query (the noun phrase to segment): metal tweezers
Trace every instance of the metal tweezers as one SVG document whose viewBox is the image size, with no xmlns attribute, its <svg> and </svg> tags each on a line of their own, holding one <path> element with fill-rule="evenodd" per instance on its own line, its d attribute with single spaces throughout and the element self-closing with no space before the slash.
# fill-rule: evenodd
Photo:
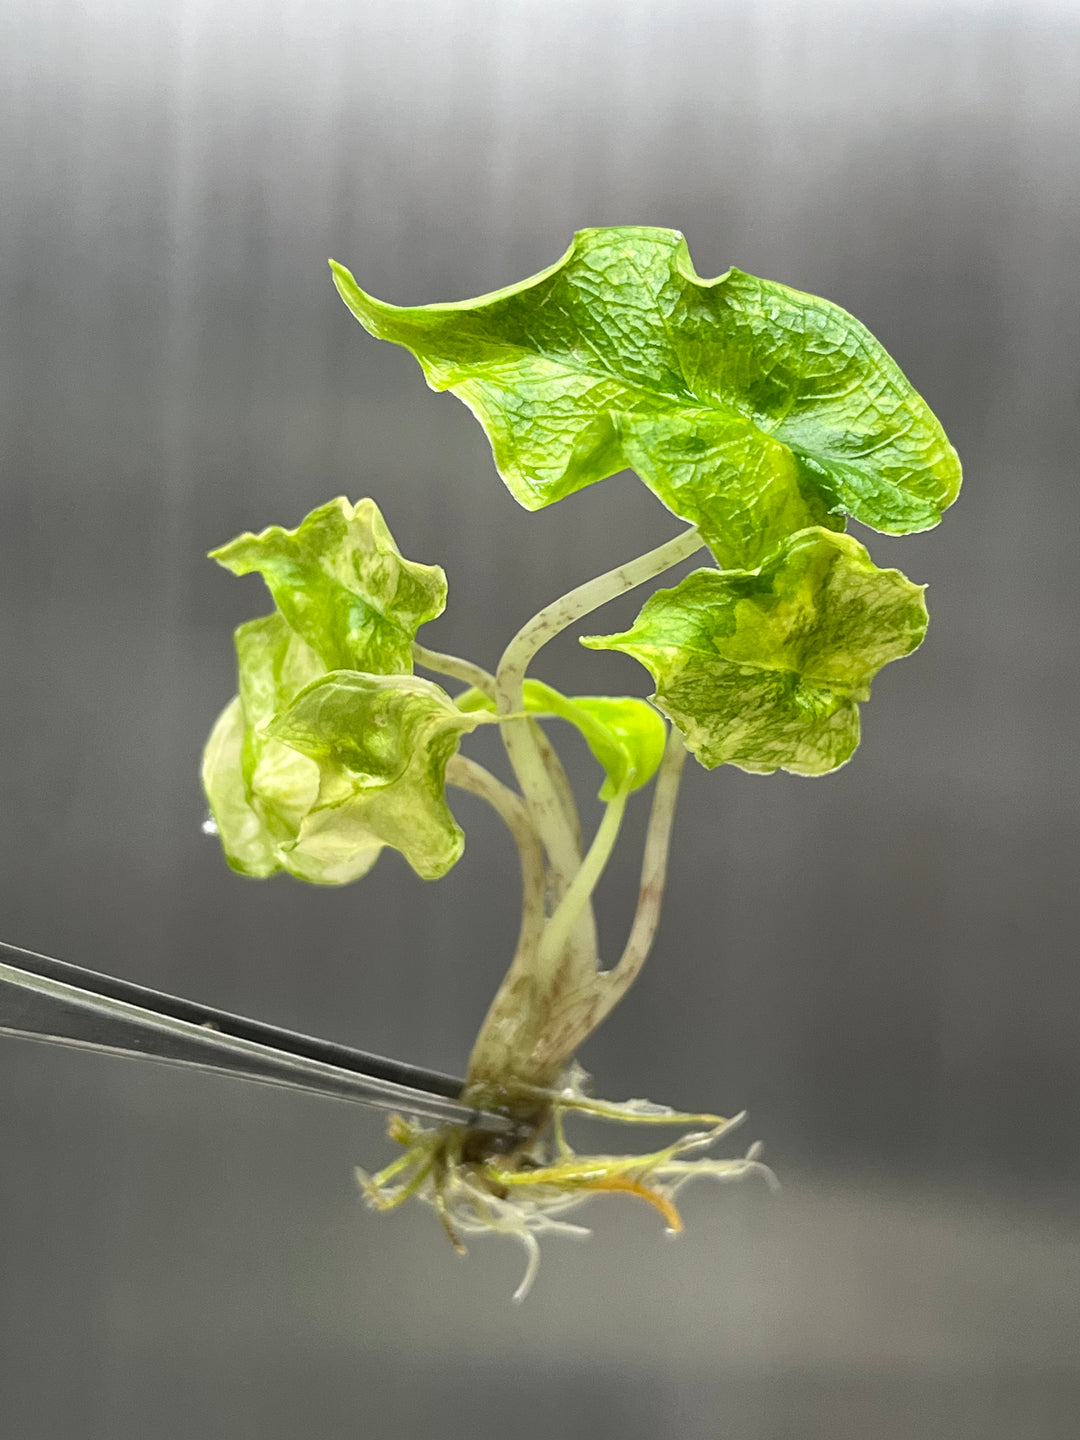
<svg viewBox="0 0 1080 1440">
<path fill-rule="evenodd" d="M 0 942 L 0 1034 L 188 1066 L 264 1083 L 321 1094 L 443 1122 L 467 1125 L 497 1133 L 513 1133 L 516 1123 L 507 1115 L 472 1108 L 458 1100 L 464 1082 L 453 1077 L 240 1017 Z"/>
</svg>

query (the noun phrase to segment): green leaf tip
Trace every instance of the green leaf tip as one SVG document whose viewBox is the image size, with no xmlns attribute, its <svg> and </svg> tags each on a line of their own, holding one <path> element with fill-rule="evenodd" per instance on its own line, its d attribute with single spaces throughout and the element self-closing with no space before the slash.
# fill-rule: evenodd
<svg viewBox="0 0 1080 1440">
<path fill-rule="evenodd" d="M 526 677 L 523 688 L 526 711 L 533 714 L 556 716 L 576 727 L 605 771 L 605 779 L 599 793 L 600 800 L 608 801 L 644 786 L 654 775 L 663 756 L 667 732 L 665 721 L 653 706 L 641 698 L 596 696 L 566 697 L 542 681 Z M 456 697 L 455 704 L 467 713 L 495 711 L 494 701 L 478 690 L 472 689 Z"/>
<path fill-rule="evenodd" d="M 858 703 L 869 698 L 871 679 L 885 663 L 908 654 L 920 644 L 927 628 L 923 590 L 896 570 L 879 570 L 853 537 L 812 528 L 790 538 L 760 568 L 740 571 L 697 570 L 672 589 L 660 590 L 647 601 L 632 628 L 623 634 L 582 639 L 588 648 L 619 650 L 636 658 L 651 672 L 658 688 L 653 702 L 677 724 L 688 747 L 707 768 L 730 763 L 752 772 L 767 773 L 780 769 L 803 775 L 821 775 L 849 760 L 860 740 Z"/>
<path fill-rule="evenodd" d="M 562 259 L 533 277 L 471 301 L 408 308 L 387 305 L 362 291 L 348 270 L 332 261 L 335 284 L 352 313 L 369 332 L 411 350 L 433 388 L 458 394 L 480 420 L 491 443 L 496 466 L 514 496 L 528 509 L 537 509 L 630 466 L 673 513 L 697 525 L 722 566 L 748 568 L 758 565 L 785 537 L 810 526 L 843 530 L 846 515 L 888 534 L 923 530 L 935 525 L 960 488 L 960 464 L 939 423 L 884 349 L 862 324 L 833 303 L 732 268 L 712 281 L 697 276 L 681 233 L 647 226 L 580 230 Z"/>
<path fill-rule="evenodd" d="M 282 616 L 318 655 L 326 670 L 344 668 L 376 673 L 404 673 L 412 670 L 411 646 L 418 627 L 442 613 L 446 602 L 446 581 L 443 569 L 403 559 L 375 502 L 365 498 L 354 505 L 342 496 L 312 511 L 293 531 L 274 526 L 256 534 L 246 533 L 210 553 L 212 558 L 236 574 L 261 573 Z"/>
</svg>

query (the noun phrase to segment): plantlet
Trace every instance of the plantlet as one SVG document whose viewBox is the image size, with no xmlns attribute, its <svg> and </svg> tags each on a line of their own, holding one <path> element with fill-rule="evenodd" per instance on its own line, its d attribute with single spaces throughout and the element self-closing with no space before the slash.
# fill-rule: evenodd
<svg viewBox="0 0 1080 1440">
<path fill-rule="evenodd" d="M 657 930 L 677 788 L 687 749 L 708 769 L 728 762 L 748 771 L 821 775 L 847 762 L 859 742 L 859 709 L 879 668 L 917 648 L 927 627 L 923 591 L 894 569 L 878 570 L 859 541 L 843 533 L 847 517 L 893 535 L 932 528 L 959 491 L 960 465 L 939 424 L 877 340 L 837 305 L 734 270 L 710 282 L 698 278 L 678 232 L 621 226 L 580 232 L 562 260 L 530 280 L 469 302 L 401 309 L 370 298 L 343 267 L 331 261 L 340 296 L 369 333 L 410 349 L 432 388 L 457 393 L 485 427 L 500 475 L 523 506 L 535 511 L 629 466 L 686 527 L 672 540 L 554 601 L 513 636 L 495 672 L 424 648 L 415 634 L 445 607 L 443 571 L 402 559 L 374 501 L 331 500 L 297 527 L 243 535 L 212 555 L 235 574 L 262 573 L 276 609 L 236 630 L 240 691 L 218 720 L 206 748 L 202 779 L 229 864 L 253 877 L 284 871 L 315 884 L 358 880 L 390 845 L 426 880 L 441 877 L 460 857 L 464 839 L 444 796 L 448 784 L 484 797 L 507 825 L 520 851 L 524 903 L 517 950 L 471 1051 L 465 1093 L 480 1105 L 507 1108 L 521 1124 L 511 1148 L 482 1132 L 392 1123 L 402 1156 L 362 1185 L 373 1207 L 390 1210 L 414 1195 L 432 1203 L 457 1249 L 465 1232 L 502 1231 L 522 1239 L 531 1257 L 519 1296 L 533 1279 L 540 1230 L 582 1231 L 562 1217 L 599 1192 L 631 1193 L 655 1205 L 672 1231 L 680 1226 L 674 1198 L 688 1179 L 765 1173 L 755 1155 L 721 1161 L 702 1153 L 737 1122 L 634 1101 L 616 1105 L 590 1099 L 573 1056 L 637 977 Z M 541 646 L 609 601 L 703 550 L 710 564 L 649 598 L 627 633 L 583 638 L 589 648 L 619 650 L 643 663 L 656 684 L 654 697 L 565 696 L 527 673 Z M 590 901 L 634 793 L 653 785 L 639 899 L 621 958 L 601 964 Z M 563 1120 L 576 1112 L 636 1124 L 694 1126 L 679 1141 L 645 1155 L 580 1156 L 568 1145 Z M 557 720 L 578 730 L 603 770 L 604 817 L 587 847 L 554 741 Z M 483 724 L 498 725 L 518 786 L 515 791 L 458 751 L 464 736 Z M 458 695 L 412 673 L 413 665 L 466 686 Z"/>
</svg>

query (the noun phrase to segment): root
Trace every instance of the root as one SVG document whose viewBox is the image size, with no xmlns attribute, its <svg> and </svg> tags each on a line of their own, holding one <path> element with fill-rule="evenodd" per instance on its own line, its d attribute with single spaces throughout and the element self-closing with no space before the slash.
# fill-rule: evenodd
<svg viewBox="0 0 1080 1440">
<path fill-rule="evenodd" d="M 373 1177 L 357 1171 L 366 1202 L 374 1209 L 387 1212 L 416 1197 L 433 1207 L 455 1251 L 465 1254 L 464 1235 L 500 1233 L 519 1240 L 527 1252 L 526 1272 L 513 1298 L 522 1301 L 534 1282 L 539 1263 L 538 1235 L 547 1231 L 585 1238 L 589 1229 L 561 1218 L 601 1194 L 625 1194 L 644 1200 L 661 1214 L 670 1235 L 684 1228 L 674 1199 L 691 1179 L 706 1177 L 725 1182 L 756 1175 L 777 1189 L 775 1175 L 759 1160 L 761 1145 L 755 1144 L 741 1157 L 720 1160 L 703 1154 L 746 1118 L 679 1112 L 641 1100 L 616 1103 L 595 1100 L 585 1094 L 586 1075 L 576 1066 L 563 1089 L 550 1092 L 530 1091 L 520 1096 L 520 1106 L 541 1117 L 510 1154 L 499 1153 L 495 1137 L 460 1127 L 427 1128 L 398 1116 L 391 1117 L 389 1132 L 406 1152 Z M 585 1155 L 574 1152 L 565 1135 L 564 1121 L 575 1113 L 627 1124 L 699 1126 L 663 1149 L 643 1154 Z"/>
</svg>

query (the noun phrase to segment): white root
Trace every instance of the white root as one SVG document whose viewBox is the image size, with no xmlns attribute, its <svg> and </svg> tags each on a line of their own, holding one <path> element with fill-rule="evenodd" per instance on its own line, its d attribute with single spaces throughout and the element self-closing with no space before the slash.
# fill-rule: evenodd
<svg viewBox="0 0 1080 1440">
<path fill-rule="evenodd" d="M 550 1139 L 532 1145 L 514 1157 L 464 1158 L 461 1130 L 436 1131 L 413 1124 L 406 1127 L 406 1153 L 375 1177 L 356 1171 L 366 1200 L 376 1209 L 386 1209 L 412 1195 L 437 1209 L 451 1235 L 503 1234 L 518 1241 L 526 1251 L 526 1269 L 512 1299 L 520 1304 L 535 1282 L 540 1260 L 539 1236 L 547 1232 L 585 1239 L 590 1229 L 562 1218 L 606 1192 L 630 1193 L 649 1201 L 668 1219 L 668 1234 L 676 1234 L 680 1221 L 673 1201 L 692 1179 L 703 1177 L 723 1183 L 757 1175 L 773 1189 L 779 1188 L 774 1174 L 760 1160 L 761 1146 L 756 1141 L 741 1158 L 715 1159 L 703 1154 L 745 1120 L 745 1112 L 729 1118 L 682 1113 L 642 1100 L 616 1103 L 592 1100 L 583 1093 L 585 1074 L 576 1066 L 565 1089 L 550 1095 L 553 1125 Z M 708 1128 L 690 1130 L 662 1150 L 642 1155 L 577 1155 L 566 1141 L 562 1123 L 566 1115 L 576 1113 L 634 1124 L 708 1124 Z M 404 1175 L 404 1184 L 388 1183 Z M 438 1150 L 441 1163 L 431 1164 Z"/>
</svg>

